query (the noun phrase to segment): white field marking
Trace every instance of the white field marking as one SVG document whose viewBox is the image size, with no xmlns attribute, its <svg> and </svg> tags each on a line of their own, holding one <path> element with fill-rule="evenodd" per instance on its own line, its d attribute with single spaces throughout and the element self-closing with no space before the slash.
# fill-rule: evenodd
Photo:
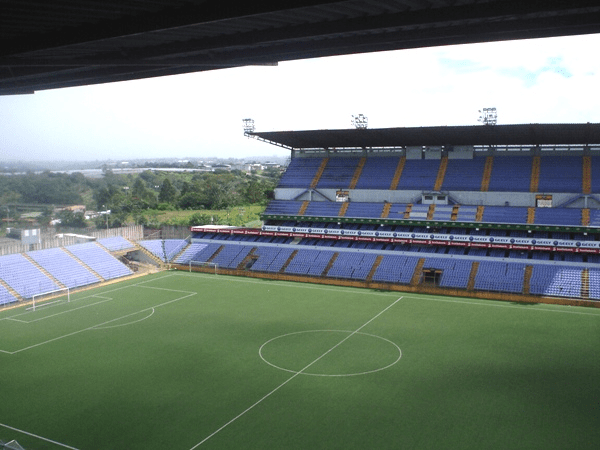
<svg viewBox="0 0 600 450">
<path fill-rule="evenodd" d="M 38 304 L 37 307 L 40 308 L 48 307 L 52 306 L 56 306 L 59 304 L 65 303 L 60 299 L 55 301 L 49 302 L 43 302 Z M 26 311 L 33 310 L 33 306 L 26 308 Z"/>
<path fill-rule="evenodd" d="M 100 294 L 92 294 L 79 298 L 71 300 L 71 303 L 78 301 L 83 300 L 90 298 L 98 298 L 111 299 L 108 297 L 104 297 L 101 295 L 118 291 L 132 287 L 147 287 L 141 285 L 165 278 L 171 277 L 174 275 L 170 274 L 163 276 L 132 284 L 127 284 L 126 286 L 122 286 L 105 291 Z M 24 315 L 32 314 L 33 310 L 17 314 L 8 317 L 0 318 L 0 321 L 7 320 Z M 98 302 L 94 304 L 102 303 L 103 302 Z M 180 291 L 183 292 L 190 292 L 188 291 Z M 38 320 L 43 320 L 41 319 L 35 319 Z"/>
<path fill-rule="evenodd" d="M 0 426 L 35 438 L 54 444 L 71 450 L 78 450 L 77 448 L 46 438 L 14 427 L 0 423 Z"/>
<path fill-rule="evenodd" d="M 145 320 L 152 316 L 154 314 L 155 310 L 156 309 L 152 308 L 150 314 L 140 319 L 129 322 L 122 324 L 115 325 L 109 326 L 95 326 L 91 329 L 98 330 L 102 330 L 121 327 L 131 325 Z"/>
<path fill-rule="evenodd" d="M 161 290 L 171 292 L 184 293 L 188 293 L 191 291 L 177 290 L 173 289 L 156 287 L 150 286 L 137 286 L 137 287 L 156 290 Z"/>
<path fill-rule="evenodd" d="M 1 351 L 13 355 L 25 351 L 65 338 L 93 329 L 97 327 L 101 327 L 105 325 L 131 316 L 139 313 L 163 306 L 167 305 L 174 302 L 179 301 L 197 294 L 196 292 L 192 292 L 187 295 L 156 305 L 123 316 L 98 324 L 57 337 L 38 343 L 29 346 L 21 349 L 10 352 L 8 351 Z"/>
<path fill-rule="evenodd" d="M 68 314 L 81 309 L 93 306 L 114 300 L 111 298 L 106 298 L 103 300 L 74 308 L 64 311 L 42 317 L 28 321 L 20 321 L 26 323 L 32 323 L 58 316 L 64 314 Z M 91 296 L 87 298 L 95 297 L 96 296 Z"/>
<path fill-rule="evenodd" d="M 10 318 L 6 318 L 5 320 L 9 320 L 22 323 L 30 323 L 28 322 L 23 320 L 12 318 L 14 317 L 8 317 Z"/>
<path fill-rule="evenodd" d="M 347 336 L 335 345 L 314 360 L 299 371 L 295 373 L 289 378 L 246 409 L 195 445 L 189 450 L 194 450 L 198 447 L 251 410 L 256 406 L 280 389 L 295 378 L 327 355 L 342 344 L 347 340 L 385 312 L 397 303 L 403 297 L 400 297 L 387 307 L 376 315 Z"/>
<path fill-rule="evenodd" d="M 524 309 L 517 305 L 513 305 L 505 301 L 490 299 L 488 303 L 478 303 L 475 298 L 471 301 L 465 300 L 454 300 L 450 298 L 440 297 L 425 294 L 421 297 L 406 295 L 402 298 L 409 299 L 426 300 L 453 303 L 458 303 L 482 306 L 513 308 Z M 337 288 L 326 288 L 319 285 L 312 285 L 308 283 L 280 282 L 270 281 L 269 284 L 272 285 L 287 287 L 295 287 L 307 289 L 313 289 L 340 292 L 357 292 L 356 289 L 360 289 L 364 292 L 374 295 L 390 296 L 398 291 L 390 291 L 390 293 L 373 292 L 371 289 L 361 288 L 346 289 L 342 287 Z M 210 277 L 214 280 L 225 281 L 223 280 L 259 284 L 261 279 L 252 279 L 241 277 L 214 278 L 209 274 L 199 273 L 191 274 L 183 272 L 176 274 L 180 276 L 203 276 Z M 531 310 L 553 312 L 584 315 L 600 316 L 600 312 L 596 313 L 580 311 L 570 311 L 562 309 L 552 309 L 535 307 L 526 309 Z M 556 305 L 554 306 L 571 307 L 567 305 Z"/>
<path fill-rule="evenodd" d="M 421 297 L 408 295 L 403 298 L 409 299 L 433 301 L 451 303 L 455 303 L 481 306 L 485 306 L 507 308 L 531 311 L 538 311 L 562 313 L 584 315 L 595 316 L 600 317 L 600 312 L 595 313 L 584 311 L 573 311 L 562 309 L 554 309 L 539 307 L 531 303 L 531 307 L 525 308 L 519 305 L 515 305 L 502 301 L 490 300 L 490 303 L 480 303 L 476 301 L 460 300 L 455 300 L 451 298 L 432 296 L 429 295 Z M 570 306 L 567 305 L 556 305 L 565 308 Z"/>
<path fill-rule="evenodd" d="M 320 285 L 312 283 L 286 282 L 281 282 L 269 280 L 269 284 L 266 286 L 273 286 L 288 287 L 339 292 L 347 292 L 351 293 L 393 297 L 398 293 L 397 291 L 383 292 L 376 292 L 372 289 L 358 288 L 347 288 L 340 286 L 333 288 L 324 287 Z M 213 280 L 220 281 L 230 281 L 243 283 L 262 284 L 266 279 L 255 279 L 247 277 L 237 277 L 233 276 L 229 277 L 223 277 L 221 276 L 217 278 L 212 275 L 199 272 L 191 274 L 182 272 L 173 275 L 188 277 L 200 276 L 201 277 L 209 277 Z"/>
<path fill-rule="evenodd" d="M 370 374 L 384 370 L 396 364 L 401 359 L 402 353 L 400 347 L 390 340 L 376 335 L 359 332 L 355 332 L 355 334 L 371 337 L 385 341 L 395 347 L 398 352 L 398 356 L 396 360 L 389 364 L 376 369 L 360 372 L 341 374 L 332 374 L 312 373 L 304 372 L 303 375 L 311 376 L 332 377 L 346 377 Z M 334 332 L 343 333 L 352 333 L 347 330 L 308 330 L 306 331 L 293 332 L 278 336 L 269 340 L 262 345 L 259 350 L 259 356 L 264 362 L 273 367 L 280 370 L 292 373 L 296 373 L 297 371 L 278 366 L 265 359 L 262 353 L 263 348 L 272 342 L 278 339 L 288 337 L 286 336 L 308 333 L 316 333 L 323 332 L 336 333 Z"/>
</svg>

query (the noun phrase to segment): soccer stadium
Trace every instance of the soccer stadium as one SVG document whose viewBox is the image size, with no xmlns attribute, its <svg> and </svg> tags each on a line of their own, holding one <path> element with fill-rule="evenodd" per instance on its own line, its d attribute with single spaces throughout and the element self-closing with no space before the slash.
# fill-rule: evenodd
<svg viewBox="0 0 600 450">
<path fill-rule="evenodd" d="M 600 179 L 600 147 L 586 142 L 600 142 L 598 124 L 577 125 L 487 126 L 434 129 L 365 129 L 306 132 L 253 133 L 255 138 L 290 146 L 291 161 L 265 213 L 262 229 L 200 225 L 191 228 L 188 239 L 135 239 L 118 236 L 98 238 L 94 241 L 0 256 L 0 271 L 3 386 L 2 431 L 25 448 L 71 449 L 158 448 L 595 448 L 599 441 L 598 406 L 600 267 L 597 184 Z M 155 274 L 139 275 L 138 262 L 156 266 Z"/>
<path fill-rule="evenodd" d="M 289 163 L 257 228 L 196 224 L 179 236 L 145 237 L 141 226 L 119 228 L 1 251 L 0 262 L 0 449 L 22 450 L 371 449 L 598 449 L 600 436 L 600 123 L 498 125 L 492 120 L 476 126 L 370 128 L 360 119 L 352 129 L 259 132 L 247 127 L 246 137 L 290 151 Z M 598 31 L 600 8 L 585 1 L 517 8 L 510 1 L 464 2 L 299 2 L 280 10 L 273 6 L 206 7 L 202 2 L 123 2 L 123 9 L 87 1 L 64 17 L 72 2 L 56 2 L 60 8 L 37 11 L 31 29 L 21 23 L 22 34 L 40 39 L 31 49 L 23 39 L 0 77 L 0 93 L 7 94 L 173 74 L 348 52 L 362 41 L 361 51 L 493 40 L 497 33 L 507 39 Z M 81 35 L 52 27 L 72 20 Z M 465 26 L 480 29 L 476 37 L 465 37 Z M 170 17 L 163 28 L 156 25 L 161 17 Z M 193 65 L 181 62 L 191 56 L 198 58 Z M 189 24 L 200 13 L 207 19 Z M 18 7 L 6 17 L 16 18 Z"/>
</svg>

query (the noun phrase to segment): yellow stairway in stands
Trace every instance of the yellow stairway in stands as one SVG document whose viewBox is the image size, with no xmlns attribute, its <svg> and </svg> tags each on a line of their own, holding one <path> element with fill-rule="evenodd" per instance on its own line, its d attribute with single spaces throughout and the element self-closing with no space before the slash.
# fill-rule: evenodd
<svg viewBox="0 0 600 450">
<path fill-rule="evenodd" d="M 371 268 L 369 273 L 367 277 L 366 276 L 366 281 L 368 282 L 372 281 L 372 279 L 376 271 L 384 257 L 384 255 L 378 255 L 372 267 Z"/>
<path fill-rule="evenodd" d="M 425 262 L 425 258 L 420 258 L 416 266 L 411 279 L 410 284 L 411 286 L 415 286 L 418 285 L 421 279 L 422 271 Z"/>
<path fill-rule="evenodd" d="M 479 205 L 478 207 L 477 205 L 476 218 L 476 222 L 481 222 L 483 218 L 484 208 L 484 206 L 483 205 Z"/>
<path fill-rule="evenodd" d="M 102 281 L 106 281 L 104 277 L 102 277 L 99 273 L 94 270 L 83 261 L 64 247 L 61 247 L 61 249 L 89 271 Z M 162 261 L 153 254 L 140 245 L 138 244 L 135 246 L 147 255 L 154 260 L 158 262 L 159 265 L 163 265 L 164 261 Z"/>
<path fill-rule="evenodd" d="M 321 276 L 326 276 L 328 272 L 331 268 L 335 262 L 339 255 L 339 252 L 335 252 L 332 256 L 330 260 L 325 268 L 322 273 Z"/>
<path fill-rule="evenodd" d="M 298 250 L 294 250 L 290 255 L 279 271 L 279 273 L 285 273 L 285 270 L 287 267 L 296 256 L 298 252 Z"/>
<path fill-rule="evenodd" d="M 221 245 L 217 250 L 206 262 L 212 262 L 225 247 L 225 245 Z"/>
<path fill-rule="evenodd" d="M 536 211 L 534 207 L 528 207 L 527 220 L 527 224 L 534 224 L 535 220 L 535 211 Z"/>
<path fill-rule="evenodd" d="M 470 291 L 474 290 L 475 284 L 475 280 L 478 270 L 479 266 L 479 262 L 475 260 L 472 264 L 470 273 L 467 286 L 467 290 Z"/>
<path fill-rule="evenodd" d="M 397 189 L 406 161 L 406 156 L 402 156 L 399 160 L 398 164 L 395 171 L 392 181 L 390 185 L 390 190 L 394 190 Z"/>
<path fill-rule="evenodd" d="M 392 205 L 392 203 L 386 202 L 384 204 L 383 210 L 381 214 L 380 218 L 387 218 L 391 209 Z"/>
<path fill-rule="evenodd" d="M 311 189 L 315 189 L 326 167 L 328 163 L 329 159 L 328 157 L 324 158 L 323 159 L 320 166 L 311 183 L 310 187 Z"/>
<path fill-rule="evenodd" d="M 524 277 L 523 289 L 522 293 L 528 295 L 530 292 L 530 284 L 533 270 L 533 266 L 528 264 L 525 268 Z"/>
<path fill-rule="evenodd" d="M 582 272 L 581 277 L 581 297 L 587 299 L 589 299 L 589 269 L 585 268 Z"/>
<path fill-rule="evenodd" d="M 171 261 L 177 261 L 177 260 L 187 249 L 191 244 L 188 242 L 172 259 L 171 257 Z"/>
<path fill-rule="evenodd" d="M 584 226 L 589 226 L 590 222 L 590 209 L 588 208 L 583 208 L 582 211 L 582 216 L 581 225 Z"/>
<path fill-rule="evenodd" d="M 448 164 L 448 158 L 449 157 L 445 156 L 441 158 L 440 164 L 434 187 L 435 192 L 436 191 L 440 191 L 444 180 L 446 171 Z"/>
<path fill-rule="evenodd" d="M 32 258 L 26 253 L 22 253 L 22 257 L 23 256 L 47 277 L 51 280 L 62 289 L 66 288 L 66 286 L 51 274 L 43 267 Z"/>
<path fill-rule="evenodd" d="M 349 202 L 343 202 L 339 210 L 338 215 L 340 217 L 344 217 L 347 211 L 349 206 Z"/>
<path fill-rule="evenodd" d="M 355 189 L 357 183 L 359 179 L 366 161 L 366 157 L 362 157 L 359 162 L 357 167 L 354 172 L 353 177 L 350 184 L 349 189 Z"/>
<path fill-rule="evenodd" d="M 486 192 L 488 191 L 491 178 L 491 175 L 493 167 L 493 163 L 494 157 L 492 156 L 488 156 L 485 163 L 484 168 L 481 186 L 481 190 L 482 192 Z"/>
<path fill-rule="evenodd" d="M 591 194 L 591 156 L 583 156 L 583 175 L 582 190 L 583 194 Z"/>
<path fill-rule="evenodd" d="M 430 204 L 429 207 L 427 215 L 427 220 L 432 220 L 435 210 L 435 204 Z"/>
<path fill-rule="evenodd" d="M 300 209 L 297 214 L 298 215 L 304 215 L 306 210 L 308 207 L 310 203 L 310 201 L 306 200 L 305 202 L 304 200 L 300 208 Z"/>
<path fill-rule="evenodd" d="M 457 219 L 458 214 L 460 206 L 461 205 L 455 204 L 452 209 L 451 214 L 451 221 L 456 221 Z"/>
<path fill-rule="evenodd" d="M 533 158 L 531 175 L 530 188 L 530 192 L 536 192 L 538 191 L 540 171 L 540 156 L 534 156 Z"/>
<path fill-rule="evenodd" d="M 16 291 L 5 282 L 4 281 L 0 279 L 0 285 L 4 287 L 8 292 L 18 300 L 21 300 L 22 298 Z"/>
</svg>

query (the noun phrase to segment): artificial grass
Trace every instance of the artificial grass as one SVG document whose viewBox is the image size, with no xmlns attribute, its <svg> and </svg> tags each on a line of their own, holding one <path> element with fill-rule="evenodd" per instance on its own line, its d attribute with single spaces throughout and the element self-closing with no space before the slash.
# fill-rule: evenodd
<svg viewBox="0 0 600 450">
<path fill-rule="evenodd" d="M 549 305 L 520 305 L 500 302 L 409 294 L 390 307 L 401 295 L 396 293 L 170 271 L 71 295 L 72 302 L 17 316 L 22 310 L 0 312 L 0 349 L 16 353 L 0 353 L 0 423 L 83 450 L 156 449 L 200 449 L 261 448 L 311 449 L 498 448 L 597 448 L 600 444 L 600 389 L 596 378 L 600 372 L 600 315 L 599 310 Z M 29 450 L 65 448 L 0 426 L 0 440 L 16 439 Z M 9 316 L 30 323 L 2 320 Z"/>
</svg>

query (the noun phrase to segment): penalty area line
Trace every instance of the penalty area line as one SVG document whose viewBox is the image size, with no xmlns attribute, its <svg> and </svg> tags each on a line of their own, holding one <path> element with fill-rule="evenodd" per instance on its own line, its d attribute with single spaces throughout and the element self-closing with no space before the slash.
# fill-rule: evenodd
<svg viewBox="0 0 600 450">
<path fill-rule="evenodd" d="M 79 449 L 47 438 L 16 428 L 5 424 L 0 423 L 0 426 L 35 438 L 54 444 L 71 450 L 79 450 Z"/>
<path fill-rule="evenodd" d="M 373 321 L 376 319 L 402 299 L 402 297 L 400 297 L 391 304 L 377 314 L 339 342 L 311 362 L 299 371 L 295 373 L 289 378 L 246 409 L 195 445 L 189 450 L 194 450 L 203 444 L 218 433 L 244 415 L 262 402 L 287 384 L 334 350 Z"/>
<path fill-rule="evenodd" d="M 81 333 L 103 327 L 107 329 L 106 325 L 122 319 L 124 319 L 134 315 L 173 303 L 198 294 L 195 291 L 187 295 L 152 306 L 132 313 L 97 324 L 60 336 L 46 340 L 12 352 L 5 352 L 11 354 L 16 354 L 25 351 L 53 342 Z"/>
</svg>

